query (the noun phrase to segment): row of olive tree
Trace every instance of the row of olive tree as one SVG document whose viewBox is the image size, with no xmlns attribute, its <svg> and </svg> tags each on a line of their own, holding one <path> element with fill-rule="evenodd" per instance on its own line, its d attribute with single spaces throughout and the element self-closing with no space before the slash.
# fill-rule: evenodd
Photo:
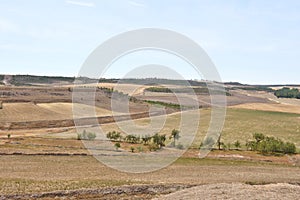
<svg viewBox="0 0 300 200">
<path fill-rule="evenodd" d="M 155 135 L 151 136 L 147 135 L 143 136 L 131 135 L 121 136 L 123 135 L 119 132 L 113 131 L 107 133 L 106 137 L 110 140 L 114 142 L 118 142 L 115 144 L 116 149 L 120 148 L 120 142 L 124 142 L 134 144 L 143 144 L 149 146 L 149 150 L 151 151 L 160 149 L 165 146 L 165 145 L 167 138 L 165 134 L 161 135 L 157 133 Z M 173 139 L 173 144 L 174 148 L 176 146 L 176 142 L 180 137 L 179 132 L 180 134 L 179 130 L 173 129 L 169 138 L 169 139 Z"/>
</svg>

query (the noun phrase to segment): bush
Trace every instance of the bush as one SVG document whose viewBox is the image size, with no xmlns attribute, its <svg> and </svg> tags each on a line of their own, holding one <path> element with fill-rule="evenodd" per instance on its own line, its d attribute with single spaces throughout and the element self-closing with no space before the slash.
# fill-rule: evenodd
<svg viewBox="0 0 300 200">
<path fill-rule="evenodd" d="M 294 88 L 290 89 L 292 88 L 283 87 L 285 88 L 280 89 L 276 91 L 275 91 L 274 95 L 278 97 L 279 98 L 295 98 L 300 99 L 300 93 L 298 89 Z"/>
<path fill-rule="evenodd" d="M 160 148 L 164 146 L 165 146 L 166 136 L 167 135 L 159 135 L 157 132 L 153 137 L 153 143 L 155 144 Z"/>
<path fill-rule="evenodd" d="M 90 131 L 87 135 L 88 140 L 94 140 L 96 138 L 96 134 L 91 132 Z"/>
<path fill-rule="evenodd" d="M 153 137 L 147 135 L 145 136 L 144 136 L 141 138 L 143 143 L 146 145 L 148 145 L 152 138 Z"/>
<path fill-rule="evenodd" d="M 257 143 L 254 141 L 247 141 L 245 147 L 246 145 L 247 150 L 254 151 L 258 150 L 257 149 Z"/>
<path fill-rule="evenodd" d="M 255 133 L 254 132 L 253 137 L 256 141 L 258 143 L 266 138 L 265 137 L 262 133 Z"/>
<path fill-rule="evenodd" d="M 237 140 L 234 144 L 235 148 L 237 149 L 241 148 L 241 143 Z"/>
<path fill-rule="evenodd" d="M 112 131 L 113 132 L 108 132 L 106 136 L 108 139 L 115 141 L 121 141 L 122 140 L 122 136 L 120 132 Z"/>
<path fill-rule="evenodd" d="M 9 134 L 7 136 L 9 140 L 11 138 L 11 134 Z"/>
<path fill-rule="evenodd" d="M 118 151 L 118 150 L 121 146 L 121 144 L 119 143 L 115 143 L 115 145 L 114 145 L 117 151 Z"/>
<path fill-rule="evenodd" d="M 287 142 L 284 147 L 284 153 L 288 154 L 292 154 L 296 153 L 296 148 L 295 144 L 288 142 Z"/>
<path fill-rule="evenodd" d="M 130 147 L 131 152 L 134 153 L 135 149 L 134 147 Z"/>
<path fill-rule="evenodd" d="M 290 142 L 284 142 L 280 139 L 272 137 L 264 136 L 263 134 L 257 133 L 253 135 L 253 139 L 254 137 L 255 141 L 248 141 L 246 144 L 247 149 L 249 150 L 249 149 L 253 151 L 258 151 L 264 154 L 268 154 L 270 153 L 275 154 L 273 153 L 289 154 L 296 153 L 296 145 Z"/>
<path fill-rule="evenodd" d="M 128 135 L 125 137 L 125 141 L 129 143 L 136 144 L 140 142 L 140 137 L 138 137 L 134 135 Z"/>
<path fill-rule="evenodd" d="M 78 133 L 77 135 L 77 139 L 80 140 L 94 140 L 96 138 L 96 134 L 91 132 L 87 133 L 85 129 L 82 134 Z"/>
<path fill-rule="evenodd" d="M 4 102 L 0 101 L 0 109 L 3 109 L 3 103 Z"/>
</svg>

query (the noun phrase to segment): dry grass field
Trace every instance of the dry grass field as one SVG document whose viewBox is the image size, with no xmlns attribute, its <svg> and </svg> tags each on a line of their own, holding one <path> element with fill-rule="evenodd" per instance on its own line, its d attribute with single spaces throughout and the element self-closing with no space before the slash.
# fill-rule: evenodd
<svg viewBox="0 0 300 200">
<path fill-rule="evenodd" d="M 42 103 L 38 104 L 28 103 L 3 103 L 3 109 L 0 110 L 0 122 L 17 122 L 46 120 L 73 119 L 73 113 L 72 109 L 73 105 L 72 103 Z M 79 115 L 83 117 L 91 117 L 90 110 L 95 108 L 88 105 L 78 104 L 77 103 L 76 107 L 78 113 L 74 115 Z M 109 110 L 103 109 L 104 108 L 95 107 L 96 115 L 99 116 L 109 116 L 113 113 Z"/>
<path fill-rule="evenodd" d="M 141 185 L 139 184 L 160 185 L 176 184 L 185 185 L 197 185 L 219 183 L 230 183 L 234 182 L 260 184 L 272 183 L 276 182 L 295 183 L 299 181 L 300 168 L 286 165 L 281 165 L 269 163 L 259 163 L 244 161 L 240 161 L 208 159 L 200 159 L 184 158 L 180 159 L 175 163 L 168 167 L 159 171 L 145 174 L 134 174 L 122 173 L 111 169 L 101 164 L 92 157 L 86 156 L 1 156 L 0 175 L 1 195 L 16 194 L 30 194 L 55 191 L 68 190 L 79 190 L 89 189 L 95 191 L 104 187 L 108 187 L 124 185 Z M 59 192 L 56 199 L 71 198 L 73 197 L 68 195 L 59 197 Z M 153 191 L 151 196 L 143 199 L 148 199 L 160 195 Z M 138 199 L 124 193 L 120 193 L 125 195 L 125 199 Z M 107 193 L 103 196 L 108 198 L 114 194 Z"/>
</svg>

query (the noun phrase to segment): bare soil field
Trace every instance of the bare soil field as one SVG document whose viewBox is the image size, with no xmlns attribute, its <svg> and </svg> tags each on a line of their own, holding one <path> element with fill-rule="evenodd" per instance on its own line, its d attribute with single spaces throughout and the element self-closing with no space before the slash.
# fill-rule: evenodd
<svg viewBox="0 0 300 200">
<path fill-rule="evenodd" d="M 65 190 L 71 191 L 81 189 L 89 189 L 96 190 L 101 188 L 122 185 L 130 185 L 151 184 L 160 185 L 177 184 L 185 186 L 192 185 L 199 185 L 217 183 L 232 183 L 236 182 L 243 183 L 275 183 L 279 182 L 296 184 L 300 181 L 299 172 L 300 168 L 286 165 L 281 165 L 269 163 L 259 163 L 242 161 L 207 159 L 202 159 L 180 158 L 177 162 L 166 168 L 156 172 L 141 174 L 132 174 L 124 173 L 113 170 L 98 162 L 93 157 L 85 156 L 23 156 L 14 155 L 10 156 L 1 156 L 0 161 L 1 191 L 1 195 L 18 194 L 38 194 L 42 192 L 47 192 Z M 121 192 L 120 194 L 126 196 L 123 199 L 129 198 L 132 194 L 128 192 Z M 57 198 L 72 198 L 72 192 L 70 196 L 66 195 L 61 196 L 57 195 Z M 151 197 L 161 194 L 154 191 Z M 114 194 L 106 193 L 107 198 Z M 144 199 L 150 199 L 149 197 Z"/>
<path fill-rule="evenodd" d="M 75 105 L 71 103 L 43 103 L 39 104 L 27 103 L 3 103 L 3 109 L 0 110 L 0 122 L 17 122 L 45 120 L 54 120 L 73 119 L 73 114 L 72 107 Z M 75 104 L 79 116 L 79 112 L 81 117 L 92 117 L 89 111 L 94 108 L 97 116 L 109 116 L 113 113 L 109 110 L 97 107 L 93 107 L 88 105 L 80 104 Z M 76 117 L 76 112 L 75 115 Z"/>
<path fill-rule="evenodd" d="M 189 199 L 194 200 L 199 199 L 230 199 L 234 200 L 247 199 L 251 200 L 264 199 L 284 199 L 282 200 L 297 199 L 300 195 L 300 185 L 296 185 L 283 183 L 276 184 L 258 185 L 253 185 L 237 183 L 233 183 L 229 184 L 224 183 L 222 184 L 216 184 L 204 185 L 182 190 L 168 195 L 162 196 L 155 199 L 172 200 Z"/>
<path fill-rule="evenodd" d="M 267 104 L 265 103 L 245 103 L 247 104 L 243 104 L 232 106 L 230 107 L 233 108 L 239 108 L 256 110 L 269 111 L 279 112 L 294 113 L 300 114 L 300 106 L 296 105 L 289 104 L 287 105 L 280 103 Z"/>
</svg>

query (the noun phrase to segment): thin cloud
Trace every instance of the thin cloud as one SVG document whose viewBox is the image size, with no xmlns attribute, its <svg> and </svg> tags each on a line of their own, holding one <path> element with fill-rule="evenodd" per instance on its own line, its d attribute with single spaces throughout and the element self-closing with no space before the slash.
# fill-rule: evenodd
<svg viewBox="0 0 300 200">
<path fill-rule="evenodd" d="M 66 3 L 79 6 L 89 7 L 93 7 L 96 5 L 94 3 L 90 2 L 75 1 L 71 0 L 67 0 Z"/>
<path fill-rule="evenodd" d="M 0 19 L 0 32 L 16 32 L 18 31 L 18 27 L 13 23 L 5 19 Z"/>
<path fill-rule="evenodd" d="M 146 7 L 146 5 L 144 4 L 132 1 L 129 1 L 129 4 L 133 5 L 131 6 L 142 7 Z"/>
</svg>

